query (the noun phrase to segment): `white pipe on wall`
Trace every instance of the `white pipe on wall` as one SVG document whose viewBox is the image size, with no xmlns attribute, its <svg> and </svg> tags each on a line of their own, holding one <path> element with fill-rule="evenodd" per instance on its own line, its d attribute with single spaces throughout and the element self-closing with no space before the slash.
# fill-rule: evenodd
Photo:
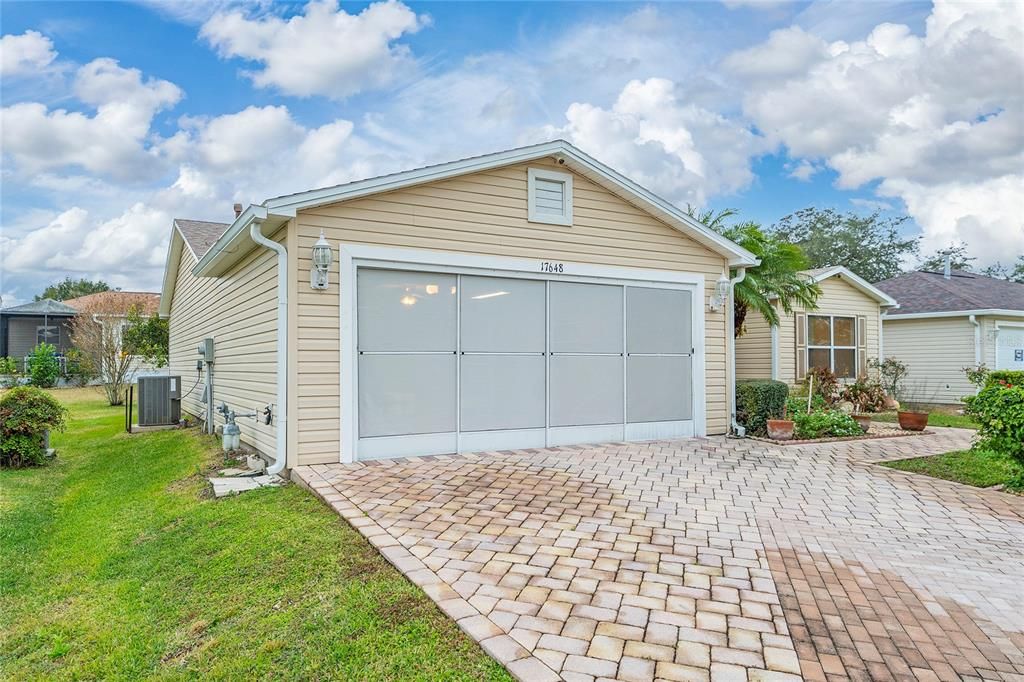
<svg viewBox="0 0 1024 682">
<path fill-rule="evenodd" d="M 276 252 L 278 269 L 277 276 L 278 283 L 277 292 L 278 301 L 277 332 L 277 410 L 274 416 L 276 423 L 276 460 L 266 471 L 267 475 L 279 474 L 284 468 L 287 460 L 287 394 L 288 376 L 287 372 L 288 350 L 288 318 L 287 314 L 288 304 L 288 263 L 286 248 L 281 244 L 264 236 L 261 231 L 263 222 L 255 219 L 250 226 L 250 235 L 254 242 Z"/>
</svg>

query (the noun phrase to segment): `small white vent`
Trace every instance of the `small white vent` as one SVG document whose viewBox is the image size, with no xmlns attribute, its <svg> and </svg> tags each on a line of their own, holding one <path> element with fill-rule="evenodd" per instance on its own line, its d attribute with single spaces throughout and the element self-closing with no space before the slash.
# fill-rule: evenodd
<svg viewBox="0 0 1024 682">
<path fill-rule="evenodd" d="M 528 173 L 528 221 L 565 225 L 572 225 L 572 174 L 543 169 L 529 168 Z"/>
</svg>

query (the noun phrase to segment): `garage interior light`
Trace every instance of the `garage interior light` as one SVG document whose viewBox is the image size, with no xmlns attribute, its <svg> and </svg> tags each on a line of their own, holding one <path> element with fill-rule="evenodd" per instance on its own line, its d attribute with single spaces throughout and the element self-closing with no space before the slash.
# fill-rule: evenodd
<svg viewBox="0 0 1024 682">
<path fill-rule="evenodd" d="M 498 291 L 495 292 L 473 296 L 471 298 L 475 300 L 487 299 L 500 296 L 507 295 L 510 293 L 506 291 Z"/>
<path fill-rule="evenodd" d="M 400 302 L 402 305 L 409 306 L 415 305 L 417 303 L 417 299 L 414 295 L 407 294 L 401 297 Z"/>
</svg>

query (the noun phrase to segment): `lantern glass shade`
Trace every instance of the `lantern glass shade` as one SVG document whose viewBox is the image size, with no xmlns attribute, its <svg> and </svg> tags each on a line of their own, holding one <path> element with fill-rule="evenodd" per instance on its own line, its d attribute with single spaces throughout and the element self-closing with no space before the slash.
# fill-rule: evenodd
<svg viewBox="0 0 1024 682">
<path fill-rule="evenodd" d="M 718 299 L 723 302 L 726 300 L 729 292 L 729 280 L 724 274 L 716 281 L 716 291 Z"/>
<path fill-rule="evenodd" d="M 326 241 L 324 233 L 322 231 L 319 238 L 312 248 L 312 261 L 313 267 L 310 272 L 311 286 L 315 289 L 324 289 L 328 288 L 328 274 L 333 255 L 330 244 Z"/>
</svg>

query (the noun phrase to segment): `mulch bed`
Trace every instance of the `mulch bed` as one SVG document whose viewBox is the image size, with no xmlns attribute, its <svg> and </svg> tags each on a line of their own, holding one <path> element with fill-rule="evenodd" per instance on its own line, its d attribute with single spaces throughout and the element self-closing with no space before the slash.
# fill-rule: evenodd
<svg viewBox="0 0 1024 682">
<path fill-rule="evenodd" d="M 782 441 L 767 438 L 750 436 L 749 439 L 778 445 L 798 445 L 852 441 L 906 437 L 935 434 L 930 430 L 918 431 L 906 431 L 896 428 L 880 427 L 873 423 L 870 430 L 865 434 L 857 436 L 833 437 L 826 438 Z"/>
</svg>

